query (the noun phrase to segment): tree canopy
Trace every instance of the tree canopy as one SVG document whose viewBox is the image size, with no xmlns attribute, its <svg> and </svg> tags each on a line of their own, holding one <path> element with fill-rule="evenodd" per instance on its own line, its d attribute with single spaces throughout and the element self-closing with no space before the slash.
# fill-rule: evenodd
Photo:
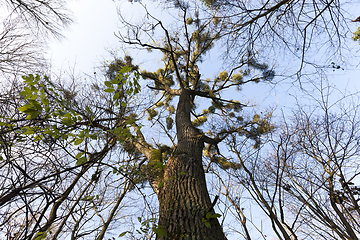
<svg viewBox="0 0 360 240">
<path fill-rule="evenodd" d="M 0 95 L 0 166 L 2 170 L 0 176 L 0 237 L 7 239 L 188 239 L 266 239 L 269 233 L 276 239 L 358 239 L 360 232 L 359 219 L 360 213 L 359 204 L 360 194 L 358 174 L 359 136 L 358 100 L 354 94 L 343 95 L 334 101 L 330 98 L 336 89 L 324 80 L 311 82 L 316 93 L 304 93 L 311 100 L 307 106 L 300 101 L 293 114 L 285 113 L 282 119 L 274 115 L 275 110 L 257 110 L 250 101 L 244 100 L 245 86 L 256 84 L 276 84 L 280 77 L 275 66 L 271 62 L 274 53 L 290 54 L 300 65 L 286 76 L 301 73 L 307 65 L 318 67 L 325 64 L 328 59 L 318 65 L 311 60 L 314 49 L 323 52 L 319 42 L 324 41 L 334 48 L 331 52 L 337 59 L 347 30 L 345 11 L 339 1 L 269 1 L 265 2 L 205 1 L 168 1 L 160 3 L 170 14 L 163 19 L 150 12 L 143 2 L 132 3 L 144 11 L 144 18 L 139 22 L 133 22 L 124 15 L 124 9 L 119 10 L 119 18 L 123 29 L 116 34 L 123 47 L 160 52 L 162 57 L 155 70 L 144 69 L 137 59 L 127 55 L 105 62 L 101 72 L 84 83 L 78 82 L 74 76 L 56 79 L 53 75 L 27 74 L 17 81 L 6 82 Z M 24 11 L 23 19 L 33 21 L 38 29 L 58 36 L 60 27 L 69 23 L 68 15 L 63 15 L 56 2 L 8 2 L 17 11 Z M 215 76 L 211 76 L 207 62 L 211 53 L 219 58 Z M 55 15 L 48 15 L 37 11 L 43 7 Z M 47 19 L 56 17 L 55 25 L 48 26 Z M 264 229 L 259 216 L 267 216 Z M 302 86 L 302 75 L 298 74 L 297 79 Z"/>
</svg>

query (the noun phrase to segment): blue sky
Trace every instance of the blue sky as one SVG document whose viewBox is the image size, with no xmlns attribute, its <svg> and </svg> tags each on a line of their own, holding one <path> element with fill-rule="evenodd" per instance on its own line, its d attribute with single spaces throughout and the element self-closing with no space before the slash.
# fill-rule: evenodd
<svg viewBox="0 0 360 240">
<path fill-rule="evenodd" d="M 140 13 L 138 5 L 127 1 L 95 0 L 78 0 L 69 2 L 68 5 L 73 13 L 75 22 L 70 28 L 64 32 L 65 38 L 61 42 L 54 40 L 49 44 L 48 57 L 51 58 L 53 72 L 57 72 L 60 69 L 64 71 L 72 71 L 73 67 L 79 73 L 83 72 L 92 73 L 95 67 L 100 66 L 102 61 L 112 58 L 108 51 L 118 51 L 120 57 L 126 50 L 120 48 L 120 44 L 114 33 L 120 30 L 117 12 L 117 8 L 126 9 L 126 15 L 136 19 L 136 15 Z M 245 87 L 246 97 L 257 104 L 267 103 L 266 105 L 275 105 L 279 108 L 285 107 L 292 97 L 299 89 L 293 85 L 295 79 L 289 79 L 284 81 L 275 88 L 261 84 Z M 359 78 L 360 74 L 359 68 L 360 58 L 357 63 L 355 58 L 351 64 L 344 66 L 344 70 L 337 70 L 333 72 L 332 69 L 325 70 L 328 79 L 339 88 L 343 90 L 352 91 L 360 90 Z M 134 57 L 136 62 L 142 61 L 142 66 L 156 67 L 156 63 L 160 63 L 160 58 L 155 62 L 152 56 L 150 65 L 145 52 L 131 51 L 131 55 Z M 351 33 L 347 33 L 349 48 L 353 48 L 356 51 L 360 50 L 360 46 L 350 40 Z M 217 65 L 217 56 L 210 56 L 210 59 L 206 61 L 210 69 Z M 349 24 L 355 30 L 359 23 Z"/>
<path fill-rule="evenodd" d="M 134 13 L 134 20 L 138 12 L 136 3 L 132 4 L 127 1 L 95 0 L 77 0 L 69 3 L 69 7 L 74 14 L 75 23 L 64 34 L 66 38 L 61 41 L 54 41 L 49 44 L 48 56 L 52 59 L 52 69 L 55 73 L 61 69 L 63 71 L 70 71 L 75 67 L 76 72 L 93 73 L 95 68 L 101 65 L 102 61 L 112 58 L 108 51 L 119 49 L 119 56 L 122 56 L 123 50 L 114 34 L 120 29 L 117 12 L 117 7 L 125 9 L 128 16 Z M 244 94 L 244 99 L 248 99 L 254 104 L 258 104 L 255 110 L 260 111 L 263 109 L 276 107 L 278 114 L 283 110 L 287 111 L 294 107 L 295 101 L 294 96 L 298 96 L 299 100 L 307 104 L 309 103 L 308 99 L 304 97 L 307 94 L 299 91 L 298 85 L 295 79 L 286 79 L 276 86 L 272 86 L 261 84 L 244 87 L 243 91 L 239 94 Z M 330 67 L 323 72 L 323 77 L 328 79 L 330 83 L 334 85 L 343 92 L 356 92 L 360 90 L 360 73 L 359 68 L 360 58 L 354 58 L 351 63 L 343 66 L 344 70 L 340 69 L 335 71 Z M 161 56 L 157 59 L 145 57 L 145 52 L 132 51 L 131 54 L 134 57 L 136 62 L 144 62 L 143 66 L 149 66 L 155 69 L 158 63 L 160 63 Z M 218 56 L 211 55 L 205 64 L 208 64 L 209 70 L 218 65 Z M 349 39 L 348 48 L 353 48 L 356 53 L 360 50 L 360 46 L 356 43 L 350 40 L 351 34 L 350 32 L 346 34 Z M 304 85 L 304 87 L 309 93 L 314 92 L 314 85 Z M 349 25 L 355 30 L 360 23 Z M 334 100 L 339 97 L 334 95 Z M 215 70 L 212 74 L 216 74 Z"/>
</svg>

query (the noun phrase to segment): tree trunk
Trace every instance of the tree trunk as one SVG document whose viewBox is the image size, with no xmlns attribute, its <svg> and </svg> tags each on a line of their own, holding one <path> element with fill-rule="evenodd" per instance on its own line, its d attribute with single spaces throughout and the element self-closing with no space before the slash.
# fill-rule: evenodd
<svg viewBox="0 0 360 240">
<path fill-rule="evenodd" d="M 204 145 L 203 135 L 191 124 L 190 115 L 191 106 L 190 99 L 190 92 L 187 90 L 182 90 L 179 101 L 176 113 L 176 123 L 178 144 L 176 153 L 167 162 L 163 177 L 163 181 L 160 185 L 158 193 L 160 215 L 159 220 L 159 228 L 163 229 L 167 232 L 167 236 L 158 236 L 157 239 L 190 239 L 199 240 L 197 239 L 219 240 L 226 239 L 222 229 L 217 218 L 206 219 L 207 212 L 214 214 L 214 212 L 206 185 L 205 175 L 202 163 L 202 153 Z M 202 221 L 203 217 L 210 226 Z"/>
</svg>

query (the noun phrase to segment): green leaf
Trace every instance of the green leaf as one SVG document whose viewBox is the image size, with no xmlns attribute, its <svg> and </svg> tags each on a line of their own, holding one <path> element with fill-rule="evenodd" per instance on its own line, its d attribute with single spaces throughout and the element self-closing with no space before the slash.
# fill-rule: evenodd
<svg viewBox="0 0 360 240">
<path fill-rule="evenodd" d="M 211 228 L 211 226 L 209 222 L 206 222 L 204 223 L 207 228 Z"/>
<path fill-rule="evenodd" d="M 86 162 L 86 157 L 81 157 L 77 160 L 76 165 L 80 165 Z"/>
<path fill-rule="evenodd" d="M 110 81 L 105 81 L 104 83 L 108 88 L 112 88 L 112 85 Z"/>
<path fill-rule="evenodd" d="M 41 97 L 40 95 L 42 103 L 46 106 L 50 105 L 49 104 L 48 98 L 47 100 L 45 94 L 41 94 Z"/>
<path fill-rule="evenodd" d="M 38 129 L 34 127 L 22 127 L 21 129 L 23 134 L 28 135 L 34 134 Z"/>
<path fill-rule="evenodd" d="M 32 94 L 32 90 L 28 87 L 25 86 L 24 89 L 25 92 L 29 94 Z M 31 87 L 32 87 L 32 86 L 31 85 Z"/>
<path fill-rule="evenodd" d="M 157 227 L 153 227 L 153 231 L 158 235 L 156 236 L 160 238 L 163 237 L 167 237 L 167 233 L 165 229 L 164 229 L 159 226 L 160 227 L 155 228 Z"/>
<path fill-rule="evenodd" d="M 29 120 L 35 119 L 38 115 L 39 117 L 40 112 L 33 112 L 31 113 L 24 119 Z"/>
<path fill-rule="evenodd" d="M 84 155 L 84 152 L 80 152 L 74 157 L 77 159 L 78 159 L 83 156 L 81 155 Z"/>
<path fill-rule="evenodd" d="M 31 91 L 35 93 L 39 92 L 38 91 L 38 90 L 35 86 L 31 86 Z"/>
<path fill-rule="evenodd" d="M 49 103 L 48 99 L 44 98 L 42 98 L 42 103 L 46 106 L 50 105 L 49 104 Z"/>
<path fill-rule="evenodd" d="M 113 99 L 114 100 L 115 100 L 119 99 L 120 95 L 120 93 L 118 92 L 114 94 Z"/>
<path fill-rule="evenodd" d="M 211 211 L 210 213 L 209 211 L 206 215 L 206 219 L 210 219 L 212 215 Z"/>
<path fill-rule="evenodd" d="M 133 91 L 133 89 L 131 88 L 129 89 L 127 89 L 126 93 L 127 91 L 127 95 L 131 95 Z"/>
<path fill-rule="evenodd" d="M 32 94 L 30 93 L 29 95 L 29 93 L 25 91 L 22 91 L 18 94 L 26 100 L 30 97 L 31 97 Z"/>
<path fill-rule="evenodd" d="M 221 215 L 216 213 L 212 215 L 211 218 L 217 218 L 221 217 Z"/>
<path fill-rule="evenodd" d="M 133 119 L 129 119 L 125 121 L 126 126 L 127 124 L 131 124 L 135 122 L 135 119 L 131 118 Z"/>
<path fill-rule="evenodd" d="M 118 237 L 122 237 L 126 235 L 128 233 L 132 233 L 129 231 L 124 231 L 126 232 L 122 232 Z"/>
<path fill-rule="evenodd" d="M 38 101 L 34 100 L 30 99 L 32 100 L 29 100 L 29 103 L 35 107 L 38 111 L 42 111 L 42 109 L 41 105 Z"/>
<path fill-rule="evenodd" d="M 86 129 L 85 131 L 85 129 L 81 131 L 78 136 L 80 138 L 84 138 L 85 136 Z"/>
<path fill-rule="evenodd" d="M 40 76 L 41 75 L 37 74 L 35 79 L 37 84 L 38 81 L 40 81 Z"/>
<path fill-rule="evenodd" d="M 45 232 L 39 232 L 35 235 L 35 239 L 33 240 L 41 240 L 46 239 L 47 233 Z"/>
<path fill-rule="evenodd" d="M 62 123 L 68 126 L 71 126 L 72 124 L 72 119 L 70 118 L 63 118 L 62 121 Z"/>
<path fill-rule="evenodd" d="M 118 127 L 118 128 L 113 129 L 113 134 L 116 134 L 123 133 L 124 129 L 122 127 Z"/>
<path fill-rule="evenodd" d="M 67 117 L 65 116 L 69 117 L 69 113 L 67 112 L 61 111 L 60 109 L 59 114 L 61 117 Z M 71 115 L 70 116 L 71 118 Z"/>
<path fill-rule="evenodd" d="M 86 196 L 80 200 L 86 201 L 90 201 L 94 199 L 96 197 L 94 196 Z"/>
<path fill-rule="evenodd" d="M 29 114 L 33 112 L 37 111 L 34 107 L 33 105 L 27 104 L 23 106 L 18 108 L 19 110 L 20 111 L 24 113 Z"/>
<path fill-rule="evenodd" d="M 43 137 L 43 135 L 41 134 L 39 135 L 37 135 L 34 139 L 35 143 L 37 141 L 40 141 Z"/>
<path fill-rule="evenodd" d="M 22 76 L 23 80 L 24 78 L 24 83 L 26 83 L 26 84 L 31 86 L 36 84 L 35 80 L 34 82 L 34 78 L 33 74 L 29 74 L 28 76 Z"/>
<path fill-rule="evenodd" d="M 74 142 L 74 145 L 78 145 L 82 143 L 84 140 L 84 138 L 78 138 L 80 139 L 76 139 Z"/>
<path fill-rule="evenodd" d="M 103 91 L 106 92 L 110 93 L 115 91 L 115 89 L 113 88 L 108 88 Z"/>
<path fill-rule="evenodd" d="M 88 137 L 94 140 L 97 140 L 98 138 L 97 134 L 89 134 Z"/>
<path fill-rule="evenodd" d="M 117 74 L 116 78 L 112 79 L 111 82 L 113 84 L 119 84 L 121 82 L 122 78 L 122 76 L 120 76 Z"/>
<path fill-rule="evenodd" d="M 29 99 L 32 100 L 36 100 L 38 96 L 36 92 L 35 94 L 30 97 Z"/>
</svg>

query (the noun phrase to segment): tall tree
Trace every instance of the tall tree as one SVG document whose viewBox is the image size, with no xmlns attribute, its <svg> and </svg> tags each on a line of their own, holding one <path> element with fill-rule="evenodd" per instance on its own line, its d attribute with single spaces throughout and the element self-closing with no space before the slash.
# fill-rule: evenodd
<svg viewBox="0 0 360 240">
<path fill-rule="evenodd" d="M 205 54 L 210 51 L 223 32 L 224 26 L 216 23 L 213 18 L 202 18 L 200 10 L 196 4 L 177 2 L 179 17 L 176 21 L 178 27 L 169 29 L 163 21 L 157 19 L 148 12 L 146 24 L 133 25 L 124 19 L 122 21 L 128 29 L 127 36 L 119 32 L 119 38 L 123 43 L 153 50 L 160 50 L 163 54 L 163 67 L 154 72 L 145 71 L 141 72 L 143 78 L 150 80 L 149 88 L 159 96 L 153 105 L 148 108 L 149 119 L 155 124 L 160 124 L 161 131 L 166 133 L 172 145 L 159 148 L 148 142 L 143 135 L 141 130 L 137 130 L 137 137 L 132 142 L 139 151 L 146 156 L 148 163 L 142 168 L 159 200 L 159 228 L 165 230 L 163 235 L 158 235 L 158 239 L 226 239 L 222 229 L 217 218 L 221 216 L 215 213 L 214 209 L 218 196 L 211 199 L 207 189 L 203 158 L 203 152 L 206 146 L 208 153 L 214 155 L 212 161 L 221 166 L 232 166 L 239 168 L 236 164 L 215 155 L 220 154 L 218 145 L 232 133 L 236 132 L 244 137 L 253 139 L 255 147 L 259 145 L 259 136 L 270 131 L 271 127 L 267 121 L 258 115 L 253 116 L 248 120 L 244 120 L 242 109 L 246 106 L 237 99 L 229 99 L 223 97 L 225 90 L 238 89 L 246 83 L 265 81 L 272 81 L 275 72 L 265 64 L 259 63 L 253 54 L 248 54 L 239 65 L 229 71 L 222 71 L 214 79 L 203 79 L 199 65 L 205 58 Z M 163 40 L 147 39 L 140 38 L 144 33 L 153 36 L 151 32 L 160 30 L 163 34 Z M 171 129 L 174 121 L 175 129 Z M 205 103 L 197 107 L 200 102 Z M 211 122 L 205 126 L 205 122 Z"/>
</svg>

